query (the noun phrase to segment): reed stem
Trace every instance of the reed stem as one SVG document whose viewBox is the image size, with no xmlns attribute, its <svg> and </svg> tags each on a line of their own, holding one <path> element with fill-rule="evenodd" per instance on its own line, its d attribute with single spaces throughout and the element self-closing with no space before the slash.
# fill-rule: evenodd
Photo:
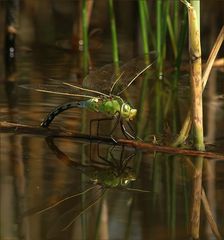
<svg viewBox="0 0 224 240">
<path fill-rule="evenodd" d="M 146 2 L 145 0 L 140 0 L 138 1 L 139 9 L 140 22 L 141 30 L 142 40 L 143 46 L 143 50 L 144 54 L 148 54 L 149 53 L 148 40 L 147 22 L 147 15 L 145 10 Z"/>
<path fill-rule="evenodd" d="M 175 1 L 173 2 L 174 6 L 174 25 L 173 23 L 174 34 L 176 42 L 177 42 L 178 38 L 178 34 L 179 30 L 178 28 L 179 18 L 179 1 Z"/>
<path fill-rule="evenodd" d="M 88 21 L 87 4 L 87 0 L 82 0 L 82 22 L 83 42 L 83 60 L 83 64 L 84 72 L 87 73 L 88 69 L 88 38 Z"/>
<path fill-rule="evenodd" d="M 208 59 L 206 65 L 203 75 L 202 81 L 203 87 L 203 91 L 205 87 L 208 79 L 209 74 L 213 65 L 214 61 L 221 46 L 224 41 L 224 26 L 223 26 L 219 34 L 215 43 Z M 177 146 L 183 143 L 187 138 L 192 125 L 191 108 L 188 112 L 181 130 L 178 137 L 175 140 L 172 145 L 173 146 Z"/>
<path fill-rule="evenodd" d="M 157 22 L 156 29 L 156 48 L 158 56 L 157 60 L 157 64 L 159 69 L 159 75 L 162 71 L 162 43 L 161 45 L 162 39 L 162 34 L 161 36 L 162 29 L 162 25 L 161 21 L 162 17 L 161 11 L 162 13 L 162 2 L 160 1 L 156 1 L 156 24 Z"/>
<path fill-rule="evenodd" d="M 200 14 L 200 9 L 195 10 L 195 7 L 197 8 L 201 5 L 198 4 L 199 1 L 192 1 L 196 4 L 194 8 L 192 5 L 188 5 L 189 27 L 189 41 L 190 63 L 191 76 L 192 98 L 192 115 L 195 134 L 195 147 L 199 150 L 204 150 L 205 148 L 204 144 L 203 127 L 203 117 L 202 94 L 202 68 L 201 55 L 200 32 L 200 20 L 199 22 Z"/>
<path fill-rule="evenodd" d="M 118 63 L 119 61 L 119 53 L 117 37 L 116 23 L 115 18 L 114 7 L 113 0 L 108 0 L 109 4 L 110 23 L 111 27 L 112 44 L 113 54 L 113 61 L 114 63 Z"/>
<path fill-rule="evenodd" d="M 147 54 L 149 53 L 148 41 L 147 22 L 147 16 L 145 7 L 146 5 L 146 1 L 144 0 L 139 0 L 138 3 L 139 8 L 140 24 L 141 29 L 143 50 L 144 54 Z M 143 108 L 144 100 L 146 96 L 148 86 L 147 75 L 145 75 L 145 77 L 142 83 L 141 88 L 140 99 L 138 108 L 137 127 L 137 135 L 141 137 L 142 135 L 142 128 L 141 130 L 142 122 Z M 146 65 L 150 63 L 150 59 L 146 56 L 145 60 L 146 64 Z"/>
<path fill-rule="evenodd" d="M 205 150 L 203 132 L 203 118 L 202 95 L 203 90 L 202 77 L 202 71 L 201 56 L 200 33 L 200 26 L 198 25 L 199 21 L 197 19 L 198 17 L 195 10 L 190 3 L 185 0 L 181 0 L 186 6 L 188 10 L 189 30 L 189 42 L 190 64 L 191 74 L 192 100 L 192 117 L 194 126 L 195 134 L 195 145 L 196 149 L 201 151 Z M 191 124 L 187 123 L 184 127 L 189 130 Z M 188 118 L 191 118 L 190 113 L 188 113 Z"/>
</svg>

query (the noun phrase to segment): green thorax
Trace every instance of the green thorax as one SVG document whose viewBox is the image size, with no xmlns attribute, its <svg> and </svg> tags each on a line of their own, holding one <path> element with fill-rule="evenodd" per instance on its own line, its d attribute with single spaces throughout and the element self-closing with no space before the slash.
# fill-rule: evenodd
<svg viewBox="0 0 224 240">
<path fill-rule="evenodd" d="M 99 170 L 95 169 L 94 171 L 93 168 L 92 171 L 87 172 L 89 173 L 85 173 L 90 179 L 90 180 L 105 187 L 113 188 L 114 187 L 123 187 L 127 185 L 131 182 L 136 180 L 136 176 L 134 172 L 131 170 L 130 169 L 119 174 L 114 170 L 110 169 Z"/>
<path fill-rule="evenodd" d="M 120 97 L 116 96 L 112 97 L 104 98 L 106 97 L 98 98 L 92 98 L 88 100 L 87 99 L 86 105 L 88 109 L 94 111 L 103 113 L 113 117 L 119 115 L 126 120 L 131 120 L 136 116 L 137 110 L 132 108 L 129 104 L 125 103 L 124 102 Z"/>
</svg>

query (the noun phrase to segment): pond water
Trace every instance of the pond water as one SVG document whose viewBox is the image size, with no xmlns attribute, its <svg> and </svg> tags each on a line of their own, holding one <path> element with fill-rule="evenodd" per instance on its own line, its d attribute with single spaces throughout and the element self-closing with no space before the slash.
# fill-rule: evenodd
<svg viewBox="0 0 224 240">
<path fill-rule="evenodd" d="M 35 135 L 32 131 L 22 134 L 7 132 L 1 133 L 1 218 L 2 240 L 6 237 L 13 239 L 160 239 L 187 239 L 191 205 L 191 193 L 194 180 L 193 176 L 195 159 L 188 156 L 178 156 L 152 152 L 141 152 L 131 148 L 118 146 L 114 149 L 106 143 L 92 143 L 88 140 L 75 140 L 75 138 L 46 137 L 42 135 Z M 18 85 L 25 83 L 40 83 L 47 81 L 49 77 L 60 79 L 80 79 L 80 70 L 78 66 L 77 56 L 53 47 L 42 47 L 41 54 L 35 50 L 31 52 L 19 51 L 16 61 L 16 69 L 1 85 L 1 121 L 5 121 L 38 127 L 41 121 L 53 107 L 66 101 L 59 96 L 22 89 Z M 223 225 L 223 200 L 224 196 L 223 179 L 224 163 L 222 159 L 204 159 L 203 186 L 206 192 L 213 215 L 220 229 Z M 214 95 L 220 93 L 218 88 L 218 92 L 209 97 L 211 93 L 209 89 L 205 103 L 205 125 L 207 129 L 207 139 L 211 145 L 207 146 L 211 150 L 223 153 L 223 120 L 224 116 L 223 103 L 217 97 L 214 101 Z M 59 128 L 61 132 L 66 129 L 78 133 L 89 133 L 89 120 L 100 116 L 96 114 L 79 109 L 72 109 L 58 116 L 52 124 L 52 128 Z M 163 138 L 157 128 L 153 103 L 147 104 L 148 100 L 156 97 L 154 91 L 144 104 L 145 113 L 142 117 L 148 119 L 145 124 L 144 137 L 152 142 L 154 134 L 159 143 L 170 140 Z M 96 184 L 97 174 L 105 176 L 105 169 L 110 169 L 116 175 L 131 183 L 127 186 L 102 188 Z M 188 98 L 184 93 L 189 92 L 189 88 L 183 82 L 179 92 L 177 117 L 183 120 L 188 104 Z M 212 234 L 202 207 L 200 232 L 204 239 L 211 239 Z M 138 104 L 138 93 L 130 89 L 129 97 L 134 104 Z M 172 117 L 168 117 L 160 123 L 163 127 L 171 125 Z M 108 132 L 108 122 L 100 127 L 105 136 Z M 84 194 L 71 198 L 67 197 L 88 190 Z M 135 177 L 127 175 L 129 171 L 135 173 Z M 50 206 L 55 206 L 45 211 L 40 211 Z M 224 83 L 217 80 L 222 88 Z M 119 136 L 120 129 L 114 134 Z M 109 162 L 116 162 L 115 166 Z M 62 202 L 57 205 L 58 200 Z"/>
<path fill-rule="evenodd" d="M 30 239 L 34 240 L 53 239 L 57 240 L 68 239 L 74 240 L 89 239 L 128 239 L 132 240 L 159 239 L 190 239 L 189 226 L 191 217 L 192 195 L 195 184 L 195 167 L 202 158 L 148 151 L 141 151 L 130 147 L 117 145 L 112 142 L 91 142 L 89 137 L 90 120 L 100 118 L 105 115 L 76 108 L 66 111 L 55 118 L 51 126 L 55 131 L 60 132 L 83 134 L 81 138 L 48 133 L 48 130 L 38 130 L 42 120 L 54 107 L 67 101 L 61 96 L 38 92 L 20 88 L 20 84 L 40 84 L 49 82 L 50 78 L 65 80 L 69 82 L 80 82 L 85 75 L 82 66 L 82 54 L 71 51 L 69 47 L 64 47 L 68 43 L 58 42 L 51 44 L 35 44 L 28 49 L 19 41 L 15 62 L 8 63 L 5 67 L 2 58 L 0 70 L 0 121 L 19 124 L 12 129 L 1 127 L 1 156 L 0 160 L 1 198 L 1 239 Z M 160 145 L 169 144 L 179 131 L 189 106 L 189 82 L 183 76 L 178 84 L 178 92 L 174 93 L 168 76 L 161 80 L 150 77 L 148 91 L 143 102 L 140 102 L 142 79 L 138 80 L 128 89 L 126 97 L 132 105 L 138 107 L 138 113 L 142 109 L 141 117 L 134 121 L 134 127 L 137 127 L 140 138 L 148 142 L 155 142 Z M 224 124 L 223 72 L 214 69 L 204 94 L 204 118 L 206 150 L 224 154 Z M 217 158 L 205 158 L 201 179 L 208 203 L 219 230 L 223 237 L 224 215 L 224 160 Z M 216 239 L 208 222 L 208 216 L 202 203 L 200 218 L 200 239 Z M 92 67 L 99 67 L 111 61 L 111 55 L 106 46 L 98 52 L 91 53 Z M 107 136 L 114 123 L 106 121 L 100 124 L 99 136 Z M 124 138 L 119 126 L 112 135 L 117 138 Z M 134 55 L 129 52 L 124 59 L 129 59 Z M 22 125 L 33 127 L 24 131 Z M 97 128 L 95 124 L 92 131 L 95 136 Z M 2 47 L 0 54 L 4 56 Z M 189 141 L 185 147 L 191 146 Z"/>
</svg>

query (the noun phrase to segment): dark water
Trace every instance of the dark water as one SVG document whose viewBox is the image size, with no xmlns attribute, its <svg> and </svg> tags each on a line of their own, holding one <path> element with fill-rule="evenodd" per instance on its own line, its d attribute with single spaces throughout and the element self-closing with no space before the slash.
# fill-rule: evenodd
<svg viewBox="0 0 224 240">
<path fill-rule="evenodd" d="M 118 146 L 113 149 L 111 144 L 90 142 L 88 138 L 84 139 L 49 137 L 44 134 L 37 134 L 31 130 L 24 133 L 1 131 L 1 157 L 0 161 L 1 181 L 1 239 L 75 239 L 113 239 L 190 239 L 189 226 L 192 202 L 191 194 L 194 186 L 194 172 L 198 159 L 187 156 L 155 152 L 139 151 L 131 148 Z M 82 65 L 82 54 L 73 52 L 69 47 L 64 46 L 68 43 L 48 40 L 51 44 L 35 43 L 27 48 L 27 44 L 19 42 L 15 63 L 4 65 L 3 57 L 1 61 L 0 90 L 0 107 L 1 111 L 0 122 L 4 121 L 37 127 L 49 111 L 67 100 L 59 96 L 21 89 L 18 85 L 26 83 L 33 84 L 47 83 L 51 77 L 72 82 L 81 80 L 84 75 Z M 144 111 L 140 120 L 141 137 L 151 142 L 156 140 L 158 144 L 169 143 L 176 133 L 177 134 L 184 119 L 189 106 L 189 92 L 188 81 L 181 77 L 178 93 L 178 98 L 174 99 L 174 93 L 171 89 L 169 79 L 165 79 L 162 87 L 157 85 L 156 79 L 150 79 L 149 92 L 142 106 Z M 224 127 L 223 72 L 214 69 L 204 95 L 204 116 L 205 138 L 208 151 L 224 153 Z M 215 222 L 223 235 L 224 216 L 224 161 L 219 159 L 209 159 L 205 158 L 202 176 L 202 182 Z M 52 128 L 62 131 L 68 130 L 77 133 L 89 134 L 89 126 L 90 120 L 104 116 L 77 109 L 72 109 L 58 116 L 52 124 Z M 91 57 L 93 66 L 101 66 L 111 61 L 111 56 L 105 45 L 98 51 L 92 52 Z M 200 225 L 200 233 L 201 239 L 216 239 L 210 228 L 203 206 L 201 206 Z M 140 86 L 142 82 L 138 81 L 128 90 L 128 98 L 134 106 L 139 106 Z M 111 172 L 119 178 L 119 183 L 123 180 L 130 182 L 127 186 L 112 187 Z M 100 135 L 106 135 L 111 127 L 110 122 L 105 122 L 100 125 Z M 117 137 L 123 137 L 119 128 L 113 133 Z M 61 200 L 58 205 L 41 212 L 41 211 Z M 68 197 L 81 192 L 85 193 L 72 198 Z M 134 55 L 129 53 L 123 58 L 127 59 Z M 96 133 L 96 125 L 92 130 Z M 3 48 L 0 55 L 3 56 Z"/>
<path fill-rule="evenodd" d="M 99 158 L 96 150 L 99 144 L 91 144 L 88 140 L 83 141 L 67 138 L 49 138 L 34 134 L 26 134 L 1 133 L 1 216 L 2 240 L 7 236 L 11 239 L 152 239 L 187 239 L 191 205 L 191 195 L 194 169 L 191 164 L 195 163 L 196 159 L 185 156 L 168 155 L 159 153 L 136 152 L 134 149 L 117 147 L 111 151 L 111 145 L 99 143 L 100 153 L 104 159 L 111 159 L 110 152 L 112 152 L 117 162 L 121 163 L 121 154 L 124 153 L 124 159 L 130 157 L 127 169 L 136 173 L 136 180 L 131 182 L 127 187 L 146 191 L 127 190 L 126 187 L 116 189 L 110 186 L 103 195 L 104 188 L 96 187 L 82 195 L 67 200 L 43 213 L 38 212 L 64 198 L 83 191 L 94 185 L 89 181 L 89 174 L 95 172 L 102 174 L 103 170 L 112 168 L 109 163 Z M 61 97 L 22 89 L 17 86 L 21 83 L 34 83 L 47 81 L 47 77 L 66 79 L 79 77 L 81 72 L 76 61 L 78 56 L 53 48 L 43 48 L 41 54 L 35 51 L 29 52 L 20 51 L 17 56 L 15 76 L 16 82 L 7 81 L 1 84 L 1 121 L 38 126 L 45 115 L 55 106 L 65 101 Z M 220 229 L 223 225 L 223 166 L 223 161 L 218 159 L 205 159 L 202 179 L 213 215 Z M 223 153 L 223 101 L 218 98 L 214 99 L 214 95 L 219 93 L 219 89 L 209 97 L 212 93 L 208 88 L 205 109 L 206 140 L 213 144 L 207 147 Z M 54 128 L 67 129 L 74 132 L 82 132 L 89 133 L 89 120 L 98 116 L 94 113 L 86 112 L 84 117 L 82 109 L 74 109 L 66 112 L 57 117 L 51 126 Z M 145 137 L 152 142 L 154 134 L 160 144 L 161 135 L 156 135 L 156 122 L 153 115 L 153 102 L 145 105 L 146 118 L 150 112 L 149 121 L 146 125 L 149 130 Z M 201 212 L 201 236 L 205 239 L 211 239 L 212 234 L 202 207 Z M 187 107 L 188 98 L 183 94 L 179 101 L 179 111 L 181 120 L 186 112 L 181 107 Z M 137 92 L 129 95 L 134 103 L 138 103 Z M 186 85 L 181 87 L 180 94 L 185 93 L 189 91 Z M 104 134 L 108 133 L 108 123 L 102 125 Z M 172 118 L 168 117 L 162 125 L 170 124 Z M 69 163 L 77 162 L 76 166 L 71 167 Z M 92 168 L 82 166 L 89 163 Z M 55 144 L 57 150 L 53 147 L 51 141 Z M 65 158 L 62 154 L 66 154 L 70 158 Z M 101 162 L 96 165 L 93 160 Z M 84 126 L 83 117 L 87 120 Z M 119 128 L 116 134 L 120 134 Z M 72 222 L 71 226 L 65 228 Z"/>
</svg>

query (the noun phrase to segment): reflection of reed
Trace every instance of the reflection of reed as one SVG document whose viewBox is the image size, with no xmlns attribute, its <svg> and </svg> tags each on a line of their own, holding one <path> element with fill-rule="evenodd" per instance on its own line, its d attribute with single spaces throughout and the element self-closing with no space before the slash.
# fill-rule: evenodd
<svg viewBox="0 0 224 240">
<path fill-rule="evenodd" d="M 204 159 L 202 158 L 198 158 L 197 157 L 195 167 L 192 163 L 192 162 L 187 159 L 186 162 L 190 168 L 192 173 L 193 178 L 192 195 L 192 206 L 191 211 L 190 230 L 192 235 L 197 235 L 199 231 L 200 217 L 198 214 L 202 214 L 200 212 L 201 202 L 202 202 L 205 212 L 207 220 L 210 226 L 213 233 L 216 237 L 216 238 L 221 240 L 222 238 L 217 225 L 213 216 L 207 197 L 204 189 L 202 186 L 202 172 L 197 169 L 202 169 L 202 166 L 199 165 L 202 164 Z"/>
<path fill-rule="evenodd" d="M 17 239 L 21 236 L 25 237 L 27 233 L 23 230 L 28 226 L 26 220 L 21 221 L 16 230 L 15 227 L 18 223 L 18 219 L 22 214 L 24 210 L 25 206 L 24 198 L 26 189 L 25 188 L 26 183 L 25 181 L 24 164 L 22 160 L 22 151 L 21 144 L 22 138 L 19 136 L 11 136 L 1 135 L 1 162 L 0 160 L 1 167 L 1 181 L 0 192 L 1 190 L 0 207 L 1 234 L 1 239 Z"/>
</svg>

